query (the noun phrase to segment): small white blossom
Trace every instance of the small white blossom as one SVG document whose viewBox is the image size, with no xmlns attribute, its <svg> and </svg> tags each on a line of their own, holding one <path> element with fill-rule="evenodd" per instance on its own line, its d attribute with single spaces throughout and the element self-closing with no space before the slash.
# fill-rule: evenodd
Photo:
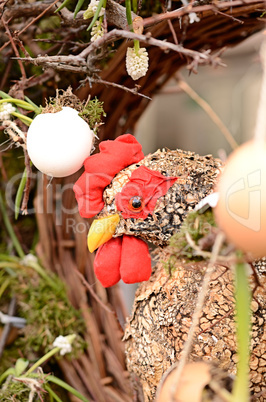
<svg viewBox="0 0 266 402">
<path fill-rule="evenodd" d="M 37 263 L 38 261 L 37 257 L 30 253 L 26 255 L 25 255 L 22 260 L 22 262 L 25 266 L 26 265 L 30 263 Z"/>
<path fill-rule="evenodd" d="M 10 114 L 16 110 L 12 105 L 13 104 L 5 102 L 1 104 L 0 105 L 0 121 L 9 120 L 10 118 Z"/>
<path fill-rule="evenodd" d="M 190 24 L 194 23 L 195 22 L 199 22 L 200 20 L 200 19 L 195 12 L 191 12 L 190 14 L 189 12 L 189 20 Z"/>
<path fill-rule="evenodd" d="M 89 4 L 88 8 L 84 13 L 83 18 L 86 19 L 92 18 L 96 12 L 99 4 L 99 0 L 91 0 L 90 4 Z M 105 11 L 105 9 L 106 8 L 102 7 L 99 14 L 99 17 L 104 15 Z"/>
<path fill-rule="evenodd" d="M 129 48 L 127 49 L 126 60 L 126 66 L 127 72 L 131 77 L 134 81 L 146 75 L 148 69 L 149 61 L 148 54 L 146 50 L 146 48 L 140 48 L 136 53 L 135 48 Z"/>
<path fill-rule="evenodd" d="M 199 22 L 200 20 L 200 19 L 195 12 L 190 12 L 189 15 L 189 20 L 190 24 L 194 23 L 195 22 Z M 187 0 L 181 0 L 184 6 L 185 7 L 189 5 L 189 1 Z"/>
<path fill-rule="evenodd" d="M 66 355 L 64 354 L 69 353 L 72 351 L 72 347 L 71 345 L 75 337 L 75 336 L 73 333 L 72 335 L 64 336 L 61 335 L 57 337 L 53 343 L 53 346 L 56 347 L 60 348 L 60 355 Z"/>
<path fill-rule="evenodd" d="M 100 21 L 96 21 L 93 27 L 92 26 L 91 35 L 91 42 L 97 41 L 96 40 L 104 35 L 104 30 Z"/>
</svg>

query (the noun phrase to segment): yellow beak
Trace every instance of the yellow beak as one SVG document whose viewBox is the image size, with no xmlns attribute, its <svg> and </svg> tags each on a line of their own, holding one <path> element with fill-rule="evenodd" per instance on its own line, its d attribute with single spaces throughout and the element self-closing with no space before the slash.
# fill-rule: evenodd
<svg viewBox="0 0 266 402">
<path fill-rule="evenodd" d="M 89 251 L 92 252 L 103 244 L 110 240 L 115 232 L 117 226 L 120 220 L 119 214 L 113 214 L 115 215 L 110 215 L 106 217 L 94 220 L 90 228 L 87 239 Z"/>
</svg>

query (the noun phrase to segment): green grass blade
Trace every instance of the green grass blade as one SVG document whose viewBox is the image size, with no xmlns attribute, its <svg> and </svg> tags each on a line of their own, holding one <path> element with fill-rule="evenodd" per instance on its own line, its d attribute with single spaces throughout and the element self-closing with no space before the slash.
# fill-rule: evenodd
<svg viewBox="0 0 266 402">
<path fill-rule="evenodd" d="M 85 402 L 90 402 L 88 399 L 81 394 L 75 389 L 65 382 L 55 376 L 49 375 L 47 377 L 46 375 L 46 380 L 54 383 L 71 393 L 82 401 Z"/>
<path fill-rule="evenodd" d="M 51 401 L 56 400 L 58 402 L 63 402 L 63 401 L 50 387 L 46 384 L 45 383 L 45 388 L 48 392 L 50 396 L 50 399 Z"/>
<path fill-rule="evenodd" d="M 18 240 L 11 223 L 8 216 L 5 206 L 3 198 L 1 192 L 0 194 L 0 210 L 2 214 L 3 220 L 6 227 L 8 233 L 11 239 L 15 249 L 20 258 L 24 258 L 25 256 L 25 254 Z"/>
<path fill-rule="evenodd" d="M 0 91 L 0 96 L 4 99 L 9 98 L 13 99 L 11 96 L 2 91 Z"/>
<path fill-rule="evenodd" d="M 18 118 L 24 123 L 29 126 L 31 125 L 29 124 L 31 124 L 33 120 L 30 118 L 26 116 L 21 114 L 22 113 L 12 112 L 11 114 L 16 117 Z"/>
<path fill-rule="evenodd" d="M 249 375 L 250 339 L 251 317 L 250 311 L 251 295 L 250 291 L 246 264 L 242 263 L 237 263 L 235 267 L 235 287 L 236 309 L 236 321 L 237 343 L 237 353 L 238 357 L 236 378 L 233 389 L 232 396 L 232 402 L 247 402 L 250 400 L 249 395 Z"/>
<path fill-rule="evenodd" d="M 16 194 L 15 203 L 15 219 L 17 220 L 19 215 L 20 207 L 26 183 L 27 179 L 27 169 L 25 168 L 23 173 L 22 178 L 19 185 L 18 190 Z"/>
<path fill-rule="evenodd" d="M 138 0 L 132 0 L 132 4 L 134 13 L 137 13 L 138 9 Z"/>
<path fill-rule="evenodd" d="M 34 103 L 31 99 L 26 96 L 23 98 L 32 106 L 33 106 L 35 113 L 39 114 L 40 112 L 41 114 L 41 108 Z"/>
<path fill-rule="evenodd" d="M 61 4 L 62 5 L 58 7 L 55 11 L 55 13 L 58 12 L 69 4 L 71 0 L 66 0 Z"/>
<path fill-rule="evenodd" d="M 100 0 L 95 14 L 94 15 L 94 16 L 87 30 L 90 30 L 94 25 L 96 21 L 97 20 L 100 13 L 100 12 L 105 0 Z"/>
<path fill-rule="evenodd" d="M 74 19 L 75 19 L 77 14 L 80 10 L 85 0 L 78 0 L 78 2 L 75 8 L 74 13 Z"/>
<path fill-rule="evenodd" d="M 130 29 L 131 31 L 132 29 L 132 17 L 131 10 L 132 12 L 131 7 L 131 0 L 127 0 L 125 1 L 126 9 L 126 14 L 128 25 Z"/>
</svg>

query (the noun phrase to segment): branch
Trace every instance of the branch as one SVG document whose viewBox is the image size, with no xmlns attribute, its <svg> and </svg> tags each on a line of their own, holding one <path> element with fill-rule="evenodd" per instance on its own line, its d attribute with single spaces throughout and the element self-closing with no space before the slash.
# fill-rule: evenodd
<svg viewBox="0 0 266 402">
<path fill-rule="evenodd" d="M 46 4 L 42 4 L 42 6 L 45 5 L 45 8 L 41 7 L 42 11 L 38 14 L 36 18 L 32 19 L 29 24 L 26 25 L 23 29 L 16 33 L 17 37 L 25 31 L 34 23 L 38 20 L 46 13 L 51 9 L 55 6 L 54 5 L 60 0 L 55 0 L 54 2 L 47 7 Z M 8 11 L 12 11 L 13 12 L 19 8 L 19 13 L 17 17 L 25 16 L 25 5 L 23 5 L 20 9 L 19 6 L 15 7 L 10 10 L 8 10 L 3 14 L 2 19 L 9 20 L 15 17 L 16 15 L 17 14 L 9 15 Z M 10 44 L 10 41 L 7 41 L 0 49 L 0 51 Z M 39 10 L 39 3 L 34 3 L 34 5 L 37 5 L 37 10 Z M 36 12 L 36 7 L 34 10 L 34 15 Z M 33 12 L 32 9 L 31 12 Z"/>
<path fill-rule="evenodd" d="M 235 19 L 231 16 L 232 12 L 231 11 L 233 7 L 241 6 L 245 6 L 245 2 L 242 0 L 236 0 L 220 2 L 215 2 L 215 4 L 208 4 L 192 7 L 198 2 L 195 0 L 188 5 L 180 8 L 176 10 L 146 18 L 143 21 L 143 27 L 151 26 L 164 20 L 174 19 L 179 18 L 190 13 L 191 12 L 200 13 L 208 11 L 212 11 L 214 13 L 219 13 L 218 10 L 222 9 L 226 9 L 230 10 L 228 14 L 222 14 Z M 264 2 L 259 0 L 249 0 L 247 6 L 247 7 L 253 4 L 260 4 L 264 7 Z M 238 22 L 243 23 L 241 20 L 237 20 Z"/>
<path fill-rule="evenodd" d="M 102 46 L 112 41 L 124 38 L 134 40 L 138 40 L 143 43 L 161 48 L 163 51 L 170 50 L 183 54 L 193 59 L 197 59 L 198 63 L 208 63 L 213 62 L 213 58 L 206 52 L 200 52 L 182 47 L 183 46 L 160 40 L 153 38 L 148 35 L 141 35 L 133 32 L 122 30 L 114 29 L 91 44 L 79 54 L 75 56 L 71 55 L 67 56 L 41 56 L 34 58 L 30 57 L 20 58 L 14 58 L 24 61 L 28 61 L 36 65 L 46 66 L 61 70 L 70 70 L 74 72 L 80 72 L 89 73 L 91 72 L 87 65 L 86 58 Z"/>
<path fill-rule="evenodd" d="M 145 35 L 137 34 L 133 32 L 124 30 L 113 29 L 113 30 L 106 34 L 102 37 L 98 39 L 80 53 L 77 57 L 84 58 L 104 44 L 112 41 L 120 39 L 121 37 L 126 39 L 137 40 L 148 45 L 157 46 L 165 51 L 169 49 L 179 53 L 185 54 L 187 56 L 193 58 L 198 57 L 206 61 L 210 58 L 205 52 L 203 53 L 188 49 L 170 42 L 160 40 L 153 38 L 147 34 Z"/>
<path fill-rule="evenodd" d="M 134 89 L 118 84 L 114 82 L 110 82 L 99 78 L 93 78 L 87 77 L 82 83 L 81 81 L 81 86 L 85 84 L 87 82 L 99 83 L 100 84 L 107 85 L 124 90 L 126 92 L 128 92 L 134 95 L 137 95 L 145 98 L 149 100 L 153 100 L 150 97 L 138 92 L 138 90 L 137 85 Z"/>
</svg>

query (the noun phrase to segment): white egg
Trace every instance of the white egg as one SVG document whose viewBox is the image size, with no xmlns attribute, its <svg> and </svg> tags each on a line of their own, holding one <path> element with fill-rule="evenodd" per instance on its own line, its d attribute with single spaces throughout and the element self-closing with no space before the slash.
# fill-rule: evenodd
<svg viewBox="0 0 266 402">
<path fill-rule="evenodd" d="M 63 107 L 62 111 L 55 113 L 47 113 L 36 116 L 29 128 L 27 136 L 27 148 L 30 159 L 37 169 L 46 174 L 53 177 L 65 177 L 74 173 L 80 169 L 85 159 L 90 155 L 93 144 L 94 133 L 86 122 L 78 115 L 78 111 L 69 107 Z"/>
<path fill-rule="evenodd" d="M 219 179 L 217 190 L 219 194 L 219 198 L 218 203 L 214 210 L 217 222 L 228 238 L 236 247 L 258 258 L 266 256 L 266 143 L 256 142 L 253 140 L 242 145 L 235 151 L 229 157 L 224 170 Z"/>
</svg>

